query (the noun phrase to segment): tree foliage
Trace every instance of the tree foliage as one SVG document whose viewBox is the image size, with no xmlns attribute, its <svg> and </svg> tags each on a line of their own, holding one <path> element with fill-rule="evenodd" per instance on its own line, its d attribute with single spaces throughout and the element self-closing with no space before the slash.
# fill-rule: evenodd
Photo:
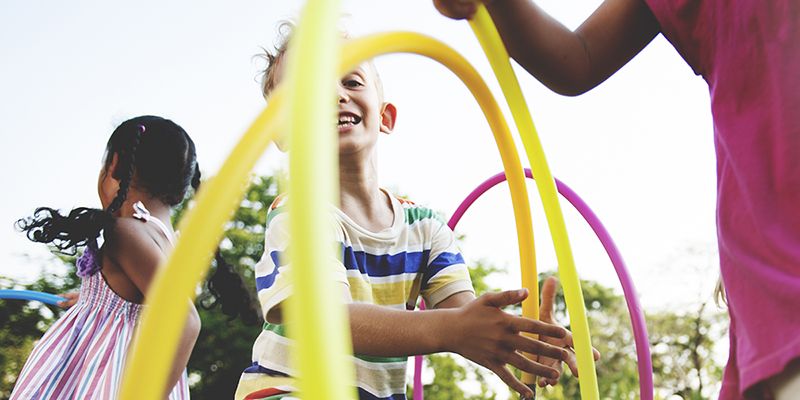
<svg viewBox="0 0 800 400">
<path fill-rule="evenodd" d="M 713 357 L 714 345 L 724 336 L 725 314 L 702 304 L 697 314 L 680 314 L 672 312 L 662 312 L 651 314 L 646 317 L 653 361 L 656 398 L 707 399 L 711 398 L 722 375 L 722 367 L 716 363 Z M 599 391 L 602 399 L 640 399 L 638 368 L 632 330 L 624 298 L 612 289 L 591 281 L 581 282 L 594 347 L 601 352 L 602 358 L 597 364 Z M 427 371 L 435 375 L 431 383 L 425 385 L 425 399 L 430 400 L 500 398 L 496 385 L 489 384 L 491 372 L 457 356 L 441 354 L 425 358 Z M 539 399 L 567 400 L 580 398 L 578 380 L 566 369 L 557 386 L 537 390 Z M 502 271 L 480 262 L 470 271 L 478 293 L 492 289 L 486 284 L 485 277 Z M 555 316 L 565 327 L 569 328 L 563 292 L 559 290 L 556 297 Z M 476 381 L 481 383 L 479 392 L 473 394 L 464 388 L 475 387 Z M 548 276 L 541 274 L 540 283 Z"/>
</svg>

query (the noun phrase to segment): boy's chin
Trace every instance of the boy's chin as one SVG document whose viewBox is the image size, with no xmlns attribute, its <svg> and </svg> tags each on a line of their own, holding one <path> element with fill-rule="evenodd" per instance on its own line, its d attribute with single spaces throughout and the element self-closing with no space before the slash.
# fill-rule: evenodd
<svg viewBox="0 0 800 400">
<path fill-rule="evenodd" d="M 375 141 L 359 140 L 349 140 L 353 138 L 340 137 L 339 142 L 339 153 L 340 157 L 347 156 L 362 154 L 368 154 L 375 146 Z"/>
</svg>

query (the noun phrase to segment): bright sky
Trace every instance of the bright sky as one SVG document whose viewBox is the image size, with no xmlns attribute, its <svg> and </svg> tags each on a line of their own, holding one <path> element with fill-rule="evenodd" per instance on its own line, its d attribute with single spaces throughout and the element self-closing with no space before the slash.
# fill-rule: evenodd
<svg viewBox="0 0 800 400">
<path fill-rule="evenodd" d="M 97 205 L 96 180 L 106 139 L 117 124 L 134 115 L 155 114 L 174 119 L 195 139 L 204 176 L 213 175 L 250 122 L 264 106 L 255 77 L 263 65 L 252 57 L 275 42 L 277 22 L 297 15 L 301 1 L 142 1 L 134 3 L 30 1 L 13 0 L 0 3 L 0 117 L 2 206 L 0 210 L 0 274 L 30 281 L 48 255 L 44 246 L 31 243 L 11 227 L 15 220 L 44 205 L 62 208 Z M 710 297 L 717 275 L 715 224 L 715 160 L 707 88 L 661 35 L 636 58 L 596 90 L 574 99 L 553 94 L 522 71 L 518 71 L 553 173 L 580 194 L 603 220 L 625 257 L 646 308 L 682 308 Z M 489 128 L 466 88 L 446 69 L 419 56 L 395 55 L 377 59 L 387 98 L 398 106 L 399 118 L 395 133 L 380 142 L 382 184 L 449 215 L 475 186 L 502 168 Z M 410 30 L 428 34 L 449 44 L 474 64 L 499 96 L 500 92 L 467 23 L 443 19 L 428 0 L 405 1 L 345 0 L 343 25 L 355 36 L 387 30 Z M 485 259 L 508 267 L 509 275 L 496 283 L 506 288 L 517 287 L 519 274 L 513 219 L 507 188 L 498 188 L 474 205 L 457 230 L 468 237 L 463 249 L 469 260 Z M 567 219 L 580 276 L 618 287 L 610 262 L 590 230 L 565 203 Z M 573 29 L 599 5 L 599 0 L 560 1 L 544 0 L 538 3 Z M 538 205 L 534 214 L 540 270 L 554 270 L 555 260 L 543 216 Z M 271 148 L 255 172 L 268 174 L 285 163 L 285 157 Z"/>
</svg>

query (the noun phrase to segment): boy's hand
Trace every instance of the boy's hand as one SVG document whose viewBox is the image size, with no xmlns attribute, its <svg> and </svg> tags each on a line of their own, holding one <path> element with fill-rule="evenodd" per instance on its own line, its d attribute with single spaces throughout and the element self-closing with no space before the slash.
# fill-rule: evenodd
<svg viewBox="0 0 800 400">
<path fill-rule="evenodd" d="M 78 301 L 79 297 L 79 292 L 71 292 L 69 293 L 59 294 L 59 296 L 64 298 L 64 300 L 57 302 L 58 306 L 64 309 L 67 309 L 74 305 Z"/>
<path fill-rule="evenodd" d="M 541 291 L 542 301 L 540 308 L 540 320 L 547 323 L 557 325 L 553 315 L 554 304 L 558 282 L 556 278 L 551 276 L 545 280 Z M 563 361 L 566 362 L 572 373 L 576 377 L 578 376 L 577 361 L 575 353 L 573 349 L 573 339 L 571 334 L 568 330 L 564 337 L 558 338 L 547 336 L 542 336 L 541 340 L 558 347 L 564 348 L 567 352 L 567 356 Z M 553 368 L 560 372 L 562 369 L 562 360 L 552 358 L 544 356 L 538 356 L 538 362 L 545 366 Z M 554 385 L 558 384 L 558 379 L 549 378 L 544 376 L 540 376 L 538 382 L 539 386 Z M 600 354 L 597 350 L 592 348 L 595 361 L 599 360 Z"/>
<path fill-rule="evenodd" d="M 441 14 L 450 18 L 459 20 L 462 19 L 469 19 L 474 15 L 477 9 L 478 0 L 433 0 L 434 5 Z"/>
<path fill-rule="evenodd" d="M 569 333 L 562 327 L 523 317 L 513 315 L 502 311 L 503 307 L 519 303 L 529 296 L 526 289 L 485 294 L 472 302 L 456 310 L 453 318 L 444 324 L 444 339 L 448 351 L 457 353 L 491 370 L 507 384 L 527 399 L 533 396 L 533 391 L 513 375 L 505 364 L 510 364 L 519 369 L 535 375 L 557 380 L 560 373 L 557 369 L 529 359 L 522 355 L 523 352 L 559 361 L 567 359 L 569 355 L 565 349 L 523 335 L 522 333 L 531 333 L 546 337 L 564 339 Z"/>
</svg>

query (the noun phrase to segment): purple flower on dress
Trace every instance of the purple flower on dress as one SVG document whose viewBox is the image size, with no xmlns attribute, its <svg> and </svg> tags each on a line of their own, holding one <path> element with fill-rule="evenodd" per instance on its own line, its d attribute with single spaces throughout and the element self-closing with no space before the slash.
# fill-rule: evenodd
<svg viewBox="0 0 800 400">
<path fill-rule="evenodd" d="M 76 263 L 77 269 L 77 275 L 81 277 L 86 277 L 96 274 L 100 269 L 100 265 L 97 259 L 96 253 L 96 249 L 93 248 L 97 246 L 96 243 L 93 247 L 92 245 L 87 246 L 83 254 L 78 259 Z"/>
</svg>

